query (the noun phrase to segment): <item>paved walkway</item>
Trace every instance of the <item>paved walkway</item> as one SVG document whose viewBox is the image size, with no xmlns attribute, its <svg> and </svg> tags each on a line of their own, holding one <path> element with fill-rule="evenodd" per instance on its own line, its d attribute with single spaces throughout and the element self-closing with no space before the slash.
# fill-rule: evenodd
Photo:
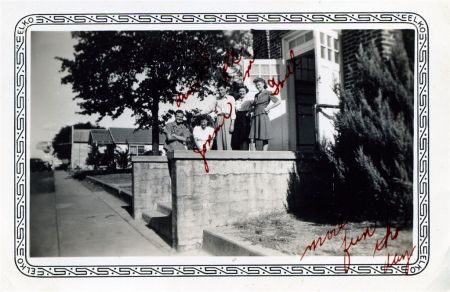
<svg viewBox="0 0 450 292">
<path fill-rule="evenodd" d="M 72 179 L 65 171 L 55 171 L 55 192 L 49 193 L 32 193 L 30 205 L 30 224 L 31 228 L 30 237 L 30 244 L 31 256 L 41 257 L 60 256 L 64 257 L 83 256 L 146 256 L 177 255 L 166 242 L 161 239 L 157 234 L 142 223 L 134 220 L 127 211 L 126 204 L 98 187 Z"/>
</svg>

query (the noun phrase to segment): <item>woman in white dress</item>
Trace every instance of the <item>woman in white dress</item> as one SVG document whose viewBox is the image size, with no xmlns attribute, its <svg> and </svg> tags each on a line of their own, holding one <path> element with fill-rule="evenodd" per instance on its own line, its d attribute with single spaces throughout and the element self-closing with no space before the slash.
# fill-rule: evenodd
<svg viewBox="0 0 450 292">
<path fill-rule="evenodd" d="M 203 115 L 199 117 L 199 119 L 200 125 L 194 127 L 193 132 L 193 136 L 196 147 L 201 151 L 206 151 L 210 149 L 212 145 L 214 137 L 214 128 L 209 125 L 209 121 L 207 115 Z"/>
</svg>

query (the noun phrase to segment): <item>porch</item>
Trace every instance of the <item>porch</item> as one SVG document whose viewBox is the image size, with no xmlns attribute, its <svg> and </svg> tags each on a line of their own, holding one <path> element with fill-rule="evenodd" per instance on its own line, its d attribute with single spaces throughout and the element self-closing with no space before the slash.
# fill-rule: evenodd
<svg viewBox="0 0 450 292">
<path fill-rule="evenodd" d="M 133 157 L 133 189 L 132 208 L 134 220 L 143 220 L 151 226 L 177 249 L 182 251 L 201 248 L 203 243 L 203 230 L 209 227 L 221 226 L 237 222 L 273 212 L 285 210 L 287 193 L 290 181 L 296 172 L 296 153 L 289 151 L 270 151 L 266 152 L 258 151 L 208 151 L 205 157 L 209 167 L 209 174 L 205 171 L 204 166 L 205 162 L 200 155 L 188 150 L 170 152 L 168 157 L 157 157 L 149 156 Z"/>
</svg>

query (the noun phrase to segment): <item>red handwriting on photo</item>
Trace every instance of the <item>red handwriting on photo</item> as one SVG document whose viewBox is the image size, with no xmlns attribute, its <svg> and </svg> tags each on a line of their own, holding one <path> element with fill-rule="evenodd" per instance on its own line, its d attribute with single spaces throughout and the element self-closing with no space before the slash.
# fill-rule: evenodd
<svg viewBox="0 0 450 292">
<path fill-rule="evenodd" d="M 179 94 L 176 98 L 176 106 L 179 107 L 181 106 L 181 103 L 188 99 L 190 96 L 196 93 L 200 90 L 202 77 L 201 76 L 197 76 L 197 78 L 193 85 L 190 87 L 186 93 Z M 204 64 L 206 63 L 208 68 L 211 66 L 211 58 L 210 54 L 206 51 L 202 51 L 198 56 L 198 60 Z"/>
<path fill-rule="evenodd" d="M 228 67 L 229 66 L 228 64 L 230 63 L 234 65 L 235 65 L 239 64 L 242 60 L 243 54 L 243 50 L 242 50 L 238 53 L 233 52 L 235 51 L 227 51 L 225 55 L 225 58 L 223 68 L 223 72 L 226 73 L 227 73 Z"/>
<path fill-rule="evenodd" d="M 322 237 L 320 236 L 316 239 L 311 242 L 305 249 L 300 259 L 301 260 L 302 260 L 308 250 L 311 251 L 315 251 L 317 247 L 321 247 L 327 240 L 330 240 L 338 235 L 341 231 L 346 225 L 346 223 L 344 223 L 338 225 L 337 229 L 335 228 L 327 231 L 325 235 Z"/>
<path fill-rule="evenodd" d="M 344 236 L 341 244 L 344 254 L 344 271 L 348 272 L 351 262 L 350 248 L 357 245 L 360 242 L 374 236 L 376 229 L 375 227 L 366 227 L 363 232 L 355 237 L 347 238 L 347 230 L 344 228 Z M 313 251 L 322 246 L 326 241 L 334 238 L 342 231 L 346 224 L 340 224 L 335 228 L 327 231 L 324 237 L 320 236 L 305 248 L 301 257 L 300 260 L 302 260 L 308 250 Z M 391 260 L 390 252 L 387 255 L 387 259 L 384 264 L 384 273 L 390 267 L 406 259 L 405 273 L 408 274 L 409 270 L 409 263 L 415 249 L 414 245 L 411 251 L 407 250 L 402 254 L 399 255 L 395 253 Z M 399 232 L 397 228 L 392 232 L 391 228 L 387 225 L 385 234 L 381 239 L 377 239 L 374 246 L 373 257 L 377 251 L 380 251 L 388 247 L 389 242 L 397 239 Z"/>
<path fill-rule="evenodd" d="M 242 61 L 243 55 L 243 49 L 238 54 L 233 51 L 227 51 L 224 58 L 223 73 L 225 78 L 229 83 L 230 79 L 227 72 L 229 64 L 237 65 Z M 186 100 L 191 96 L 196 93 L 200 90 L 200 81 L 197 81 L 190 87 L 186 93 L 179 94 L 176 98 L 176 107 L 180 107 L 182 103 Z M 199 55 L 203 60 L 207 62 L 211 62 L 210 60 L 210 56 L 208 52 L 203 52 Z M 251 65 L 254 63 L 254 59 L 250 61 L 249 66 L 245 74 L 246 74 L 250 76 Z M 244 76 L 245 81 L 245 75 Z"/>
<path fill-rule="evenodd" d="M 248 66 L 243 76 L 243 80 L 245 81 L 247 77 L 250 77 L 250 73 L 252 68 L 253 63 L 255 62 L 255 58 L 251 59 L 250 58 Z"/>
<path fill-rule="evenodd" d="M 377 251 L 380 251 L 388 247 L 388 244 L 389 240 L 394 240 L 398 237 L 399 231 L 400 230 L 396 228 L 395 232 L 393 234 L 389 225 L 386 228 L 386 232 L 382 239 L 376 241 L 373 253 L 373 257 Z"/>
<path fill-rule="evenodd" d="M 365 227 L 367 228 L 359 235 L 355 238 L 350 238 L 348 243 L 347 240 L 347 233 L 345 229 L 344 237 L 342 242 L 341 247 L 343 246 L 344 256 L 344 271 L 347 272 L 350 266 L 351 258 L 349 251 L 351 247 L 356 245 L 361 241 L 371 237 L 374 235 L 376 228 Z"/>
<path fill-rule="evenodd" d="M 234 65 L 237 65 L 241 63 L 243 55 L 243 51 L 241 48 L 241 51 L 237 54 L 233 52 L 228 51 L 225 56 L 225 61 L 223 67 L 223 73 L 227 81 L 230 82 L 230 78 L 227 72 L 228 68 L 228 64 L 230 63 Z M 243 81 L 250 77 L 252 66 L 255 61 L 255 58 L 253 58 L 249 60 L 248 66 L 243 75 Z"/>
<path fill-rule="evenodd" d="M 403 261 L 406 257 L 405 273 L 408 274 L 409 270 L 410 260 L 412 256 L 416 246 L 413 246 L 411 250 L 412 251 L 406 250 L 405 253 L 400 255 L 394 254 L 394 255 L 391 262 L 390 259 L 390 254 L 388 253 L 386 262 L 384 264 L 384 268 L 383 266 L 384 272 L 386 272 L 388 268 L 393 266 L 393 265 L 397 264 L 401 261 Z"/>
<path fill-rule="evenodd" d="M 290 64 L 287 65 L 287 71 L 283 79 L 277 82 L 273 76 L 273 78 L 268 80 L 268 85 L 273 88 L 275 88 L 271 95 L 276 96 L 274 95 L 278 95 L 289 77 L 291 75 L 295 73 L 296 66 L 301 64 L 302 63 L 296 64 L 295 61 L 295 56 L 293 51 L 291 48 L 290 53 Z"/>
<path fill-rule="evenodd" d="M 183 94 L 179 94 L 176 99 L 176 106 L 179 107 L 181 106 L 181 103 L 188 99 L 190 96 L 197 92 L 200 88 L 200 87 L 199 83 L 195 83 L 195 84 L 191 86 L 189 90 L 185 93 Z"/>
<path fill-rule="evenodd" d="M 233 109 L 232 104 L 228 102 L 227 104 L 229 105 L 230 109 L 229 113 L 224 114 L 224 118 L 221 124 L 217 125 L 214 130 L 213 134 L 208 136 L 207 140 L 203 143 L 202 148 L 203 149 L 199 149 L 195 148 L 194 151 L 195 153 L 199 153 L 202 157 L 204 165 L 205 172 L 209 174 L 209 168 L 208 163 L 206 157 L 207 147 L 210 147 L 217 134 L 224 125 L 226 119 L 230 119 L 231 115 Z"/>
</svg>

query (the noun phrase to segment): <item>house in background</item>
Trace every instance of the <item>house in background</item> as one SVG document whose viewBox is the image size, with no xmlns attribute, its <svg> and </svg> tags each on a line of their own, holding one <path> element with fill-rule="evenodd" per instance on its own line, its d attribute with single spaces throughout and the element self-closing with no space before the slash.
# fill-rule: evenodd
<svg viewBox="0 0 450 292">
<path fill-rule="evenodd" d="M 135 128 L 117 128 L 84 130 L 72 128 L 72 135 L 71 168 L 91 169 L 93 167 L 86 164 L 86 160 L 90 151 L 92 145 L 96 145 L 100 153 L 106 154 L 114 160 L 115 149 L 123 152 L 128 149 L 131 155 L 143 155 L 152 151 L 152 129 L 140 130 L 135 131 Z M 165 136 L 160 134 L 159 148 L 162 152 Z"/>
<path fill-rule="evenodd" d="M 115 145 L 115 149 L 122 151 L 126 151 L 128 148 L 131 155 L 141 155 L 152 150 L 152 129 L 140 129 L 136 131 L 132 128 L 109 128 L 109 132 L 113 143 Z M 165 135 L 160 134 L 159 139 L 159 150 L 162 151 L 165 139 Z"/>
<path fill-rule="evenodd" d="M 338 109 L 339 99 L 333 89 L 337 83 L 348 89 L 356 75 L 356 57 L 360 44 L 366 46 L 373 41 L 379 49 L 383 57 L 389 57 L 393 44 L 403 41 L 404 30 L 297 30 L 293 31 L 279 30 L 252 30 L 253 39 L 254 63 L 252 64 L 250 77 L 243 82 L 250 90 L 250 96 L 254 96 L 256 89 L 253 83 L 254 78 L 260 77 L 266 80 L 273 78 L 277 81 L 286 80 L 278 96 L 281 100 L 281 105 L 271 111 L 268 116 L 272 121 L 272 129 L 280 129 L 273 132 L 273 138 L 270 142 L 270 150 L 286 150 L 306 152 L 313 152 L 324 138 L 332 142 L 335 132 L 332 118 Z M 296 63 L 295 71 L 286 77 L 288 66 L 292 66 L 292 62 Z M 250 59 L 244 60 L 244 71 L 248 68 Z M 270 86 L 268 90 L 275 91 Z"/>
<path fill-rule="evenodd" d="M 71 145 L 71 158 L 70 165 L 71 169 L 78 168 L 85 169 L 89 167 L 86 164 L 86 159 L 90 150 L 89 140 L 90 134 L 90 130 L 82 129 L 74 129 L 72 126 Z"/>
</svg>

